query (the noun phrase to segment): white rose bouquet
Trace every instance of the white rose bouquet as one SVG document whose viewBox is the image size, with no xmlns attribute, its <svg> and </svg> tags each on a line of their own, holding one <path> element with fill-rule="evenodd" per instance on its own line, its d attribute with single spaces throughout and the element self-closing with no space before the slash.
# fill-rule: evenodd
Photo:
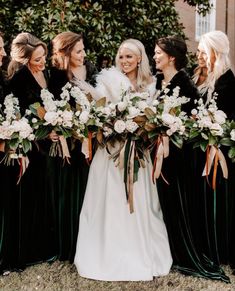
<svg viewBox="0 0 235 291">
<path fill-rule="evenodd" d="M 69 94 L 66 94 L 66 90 L 63 90 L 61 96 L 60 94 L 61 100 L 55 100 L 53 95 L 46 89 L 41 89 L 41 96 L 43 107 L 39 102 L 32 104 L 27 112 L 27 114 L 31 124 L 35 131 L 35 135 L 37 140 L 43 139 L 47 137 L 49 133 L 53 130 L 59 135 L 59 141 L 52 143 L 49 154 L 51 156 L 58 156 L 65 158 L 67 161 L 70 156 L 68 148 L 66 139 L 72 136 L 73 132 L 74 120 L 74 113 L 71 109 L 69 102 L 70 98 Z"/>
<path fill-rule="evenodd" d="M 27 167 L 29 162 L 27 155 L 28 151 L 32 150 L 32 142 L 35 138 L 33 130 L 28 121 L 25 117 L 21 117 L 19 106 L 19 100 L 11 94 L 5 97 L 4 104 L 4 108 L 0 115 L 0 140 L 2 140 L 1 146 L 1 150 L 5 152 L 6 154 L 3 160 L 7 165 L 14 164 L 14 160 L 17 160 L 20 166 L 20 173 L 18 182 L 19 182 Z"/>
<path fill-rule="evenodd" d="M 189 99 L 183 96 L 179 96 L 179 87 L 175 87 L 172 94 L 169 97 L 169 89 L 164 89 L 164 95 L 158 98 L 158 100 L 154 100 L 150 107 L 145 108 L 145 112 L 147 119 L 144 128 L 148 133 L 148 137 L 150 140 L 152 149 L 155 149 L 153 169 L 152 177 L 154 182 L 160 176 L 163 160 L 165 158 L 169 155 L 169 141 L 172 141 L 176 146 L 180 148 L 183 146 L 183 142 L 186 137 L 186 129 L 185 125 L 188 118 L 185 112 L 181 110 L 181 106 L 189 101 Z"/>
<path fill-rule="evenodd" d="M 192 110 L 192 118 L 187 122 L 187 126 L 189 133 L 189 142 L 192 142 L 194 148 L 200 147 L 202 151 L 206 152 L 206 164 L 203 171 L 203 176 L 208 176 L 214 163 L 213 179 L 212 188 L 215 189 L 216 185 L 216 175 L 218 162 L 220 162 L 224 178 L 228 178 L 228 172 L 225 158 L 220 148 L 221 144 L 226 144 L 226 139 L 224 139 L 225 133 L 227 130 L 227 116 L 223 111 L 218 109 L 216 102 L 216 93 L 206 105 L 202 99 L 195 101 L 197 107 Z"/>
<path fill-rule="evenodd" d="M 74 102 L 74 105 L 73 136 L 76 139 L 80 140 L 82 143 L 82 151 L 86 157 L 90 161 L 92 157 L 92 138 L 96 136 L 98 140 L 98 136 L 101 136 L 100 131 L 103 126 L 104 122 L 110 114 L 111 110 L 106 104 L 106 98 L 102 98 L 96 101 L 92 99 L 92 95 L 84 93 L 78 86 L 74 86 L 68 83 L 63 89 L 63 94 L 70 97 Z"/>
</svg>

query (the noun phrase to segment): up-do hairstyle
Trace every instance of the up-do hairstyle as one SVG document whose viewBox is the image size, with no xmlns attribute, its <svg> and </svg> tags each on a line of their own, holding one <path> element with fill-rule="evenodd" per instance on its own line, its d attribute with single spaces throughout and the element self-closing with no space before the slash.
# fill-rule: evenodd
<svg viewBox="0 0 235 291">
<path fill-rule="evenodd" d="M 120 61 L 119 58 L 119 54 L 121 49 L 126 48 L 132 51 L 135 55 L 140 56 L 140 61 L 138 65 L 137 80 L 137 85 L 140 90 L 145 90 L 146 86 L 153 82 L 153 80 L 149 64 L 149 62 L 143 43 L 136 39 L 128 39 L 124 41 L 123 41 L 120 46 L 119 48 L 115 59 L 116 67 L 121 71 Z"/>
<path fill-rule="evenodd" d="M 185 42 L 181 37 L 175 36 L 167 36 L 169 37 L 164 37 L 157 40 L 156 43 L 164 52 L 170 56 L 175 58 L 175 67 L 177 71 L 181 70 L 182 68 L 186 67 L 186 66 L 188 62 L 186 54 L 187 54 L 187 46 Z"/>
<path fill-rule="evenodd" d="M 71 52 L 78 41 L 83 40 L 83 38 L 82 34 L 79 34 L 69 31 L 65 32 L 63 32 L 57 35 L 52 41 L 52 53 L 53 51 L 52 58 L 52 65 L 59 69 L 63 70 L 67 70 L 69 64 L 63 63 L 62 65 L 60 60 L 58 59 L 62 57 L 57 55 L 58 52 L 62 54 L 65 58 L 66 57 L 70 58 Z"/>
<path fill-rule="evenodd" d="M 29 61 L 32 55 L 32 54 L 37 47 L 41 46 L 44 48 L 46 55 L 47 53 L 47 47 L 45 43 L 40 40 L 36 37 L 29 33 L 24 32 L 19 34 L 18 34 L 15 39 L 13 39 L 11 47 L 11 53 L 10 51 L 11 60 L 8 67 L 8 77 L 11 78 L 14 74 L 22 65 L 26 65 Z"/>
</svg>

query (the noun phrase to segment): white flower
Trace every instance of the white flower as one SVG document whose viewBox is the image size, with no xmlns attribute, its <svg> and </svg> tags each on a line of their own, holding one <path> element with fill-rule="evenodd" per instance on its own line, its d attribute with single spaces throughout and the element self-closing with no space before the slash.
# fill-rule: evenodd
<svg viewBox="0 0 235 291">
<path fill-rule="evenodd" d="M 129 115 L 128 118 L 133 118 L 139 115 L 140 113 L 140 109 L 136 108 L 132 106 L 128 108 Z"/>
<path fill-rule="evenodd" d="M 148 105 L 145 101 L 138 101 L 137 104 L 138 108 L 142 111 L 144 111 L 145 108 L 149 106 Z"/>
<path fill-rule="evenodd" d="M 85 111 L 81 112 L 81 113 L 79 117 L 80 122 L 84 124 L 86 124 L 89 119 L 89 112 L 88 111 Z"/>
<path fill-rule="evenodd" d="M 192 115 L 195 115 L 199 112 L 195 109 L 192 109 L 191 112 Z"/>
<path fill-rule="evenodd" d="M 157 99 L 152 102 L 152 106 L 156 106 L 160 103 L 159 102 Z"/>
<path fill-rule="evenodd" d="M 222 136 L 223 132 L 223 128 L 217 123 L 213 123 L 215 124 L 212 124 L 211 128 L 210 128 L 212 135 L 217 136 Z"/>
<path fill-rule="evenodd" d="M 38 120 L 36 118 L 32 118 L 32 123 L 37 123 Z"/>
<path fill-rule="evenodd" d="M 235 129 L 233 129 L 230 133 L 231 140 L 235 141 Z"/>
<path fill-rule="evenodd" d="M 125 110 L 127 106 L 127 102 L 123 101 L 122 101 L 118 103 L 117 106 L 119 111 L 121 112 Z"/>
<path fill-rule="evenodd" d="M 111 109 L 108 107 L 104 107 L 104 109 L 103 107 L 101 111 L 102 113 L 103 114 L 107 116 L 109 116 L 111 113 Z"/>
<path fill-rule="evenodd" d="M 221 124 L 225 123 L 227 115 L 226 117 L 226 114 L 221 110 L 217 110 L 214 114 L 214 118 L 216 123 Z"/>
<path fill-rule="evenodd" d="M 131 120 L 127 120 L 126 123 L 126 130 L 132 133 L 135 132 L 138 127 L 139 127 L 137 123 Z"/>
<path fill-rule="evenodd" d="M 163 123 L 168 124 L 166 125 L 170 125 L 174 123 L 175 121 L 174 115 L 173 117 L 172 115 L 167 113 L 163 113 L 162 115 L 162 119 Z"/>
<path fill-rule="evenodd" d="M 126 125 L 124 121 L 122 120 L 117 120 L 114 125 L 114 130 L 118 133 L 123 133 L 125 131 Z"/>
<path fill-rule="evenodd" d="M 57 124 L 57 120 L 59 116 L 60 115 L 56 112 L 51 111 L 53 112 L 48 111 L 50 112 L 46 112 L 46 113 L 44 117 L 45 121 L 46 121 L 45 125 L 50 124 L 54 126 Z"/>
</svg>

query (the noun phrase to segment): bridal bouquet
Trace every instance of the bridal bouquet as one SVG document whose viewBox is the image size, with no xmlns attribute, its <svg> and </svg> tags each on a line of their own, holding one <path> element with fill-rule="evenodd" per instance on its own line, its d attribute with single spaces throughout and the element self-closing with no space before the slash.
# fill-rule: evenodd
<svg viewBox="0 0 235 291">
<path fill-rule="evenodd" d="M 4 141 L 3 144 L 3 151 L 7 153 L 4 158 L 4 162 L 8 165 L 13 164 L 16 158 L 20 165 L 20 173 L 18 182 L 19 182 L 27 167 L 29 162 L 27 155 L 28 151 L 30 151 L 32 147 L 31 143 L 35 137 L 33 133 L 33 129 L 30 125 L 28 121 L 25 117 L 21 117 L 19 107 L 19 100 L 11 94 L 5 97 L 4 104 L 4 110 L 1 114 L 0 121 L 0 139 Z"/>
<path fill-rule="evenodd" d="M 181 106 L 189 101 L 189 98 L 179 96 L 179 86 L 173 89 L 173 94 L 169 96 L 169 89 L 164 89 L 164 95 L 159 98 L 159 100 L 154 100 L 151 107 L 147 107 L 145 110 L 147 120 L 144 127 L 148 134 L 152 147 L 156 149 L 154 156 L 154 160 L 152 176 L 153 182 L 160 176 L 163 160 L 165 158 L 169 155 L 169 141 L 172 141 L 177 147 L 181 148 L 183 144 L 183 140 L 187 137 L 186 128 L 186 124 L 188 117 L 185 112 L 181 110 Z"/>
<path fill-rule="evenodd" d="M 220 145 L 222 144 L 225 132 L 227 125 L 226 119 L 226 115 L 223 111 L 218 109 L 216 102 L 216 95 L 214 95 L 212 99 L 206 105 L 201 98 L 197 102 L 196 100 L 197 107 L 192 110 L 192 118 L 188 121 L 189 135 L 189 141 L 194 143 L 193 148 L 200 147 L 202 151 L 206 151 L 206 163 L 202 175 L 208 177 L 213 164 L 214 164 L 213 179 L 212 187 L 215 189 L 216 181 L 216 175 L 218 162 L 220 162 L 224 178 L 228 178 L 228 172 L 225 157 L 220 149 Z"/>
<path fill-rule="evenodd" d="M 30 105 L 30 110 L 27 112 L 32 126 L 35 130 L 35 135 L 37 140 L 46 138 L 50 132 L 55 131 L 59 136 L 59 141 L 52 143 L 49 154 L 51 156 L 58 156 L 65 158 L 67 161 L 70 156 L 68 148 L 66 139 L 72 136 L 73 131 L 73 127 L 74 113 L 71 109 L 69 102 L 70 96 L 63 91 L 60 100 L 55 100 L 53 95 L 47 89 L 42 89 L 41 93 L 41 97 L 43 106 L 38 102 Z"/>
<path fill-rule="evenodd" d="M 114 161 L 116 166 L 124 170 L 124 183 L 125 183 L 127 199 L 130 206 L 130 212 L 133 212 L 133 184 L 138 178 L 138 172 L 140 167 L 145 167 L 145 160 L 149 157 L 144 153 L 148 146 L 148 138 L 146 132 L 143 128 L 146 118 L 144 110 L 149 106 L 147 101 L 149 98 L 149 94 L 145 92 L 141 93 L 137 93 L 129 90 L 122 93 L 122 96 L 120 101 L 116 103 L 109 103 L 103 110 L 108 113 L 106 119 L 103 123 L 103 126 L 101 130 L 102 135 L 99 139 L 100 146 L 105 146 L 110 156 Z"/>
<path fill-rule="evenodd" d="M 110 114 L 111 112 L 110 108 L 106 106 L 106 99 L 105 97 L 98 100 L 97 101 L 93 100 L 91 96 L 83 91 L 77 86 L 72 86 L 69 82 L 63 89 L 64 94 L 69 95 L 74 101 L 74 109 L 73 132 L 73 138 L 78 139 L 82 142 L 82 151 L 86 157 L 91 161 L 92 155 L 92 138 L 96 136 L 98 140 L 98 136 L 100 136 L 100 132 L 104 122 Z"/>
</svg>

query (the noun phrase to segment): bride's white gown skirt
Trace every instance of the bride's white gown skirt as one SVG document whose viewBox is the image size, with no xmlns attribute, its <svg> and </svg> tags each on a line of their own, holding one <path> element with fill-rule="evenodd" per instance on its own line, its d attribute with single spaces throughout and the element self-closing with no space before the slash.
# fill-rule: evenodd
<svg viewBox="0 0 235 291">
<path fill-rule="evenodd" d="M 151 163 L 146 163 L 146 168 L 140 168 L 138 176 L 138 181 L 134 183 L 134 213 L 130 214 L 129 205 L 126 199 L 125 188 L 123 180 L 123 171 L 116 167 L 113 161 L 109 156 L 105 149 L 98 149 L 96 153 L 90 168 L 89 177 L 83 206 L 80 217 L 80 222 L 76 253 L 74 262 L 80 275 L 84 277 L 98 280 L 113 281 L 127 281 L 152 280 L 154 276 L 160 276 L 169 274 L 172 263 L 172 259 L 165 225 L 163 221 L 156 185 L 151 182 Z"/>
</svg>

